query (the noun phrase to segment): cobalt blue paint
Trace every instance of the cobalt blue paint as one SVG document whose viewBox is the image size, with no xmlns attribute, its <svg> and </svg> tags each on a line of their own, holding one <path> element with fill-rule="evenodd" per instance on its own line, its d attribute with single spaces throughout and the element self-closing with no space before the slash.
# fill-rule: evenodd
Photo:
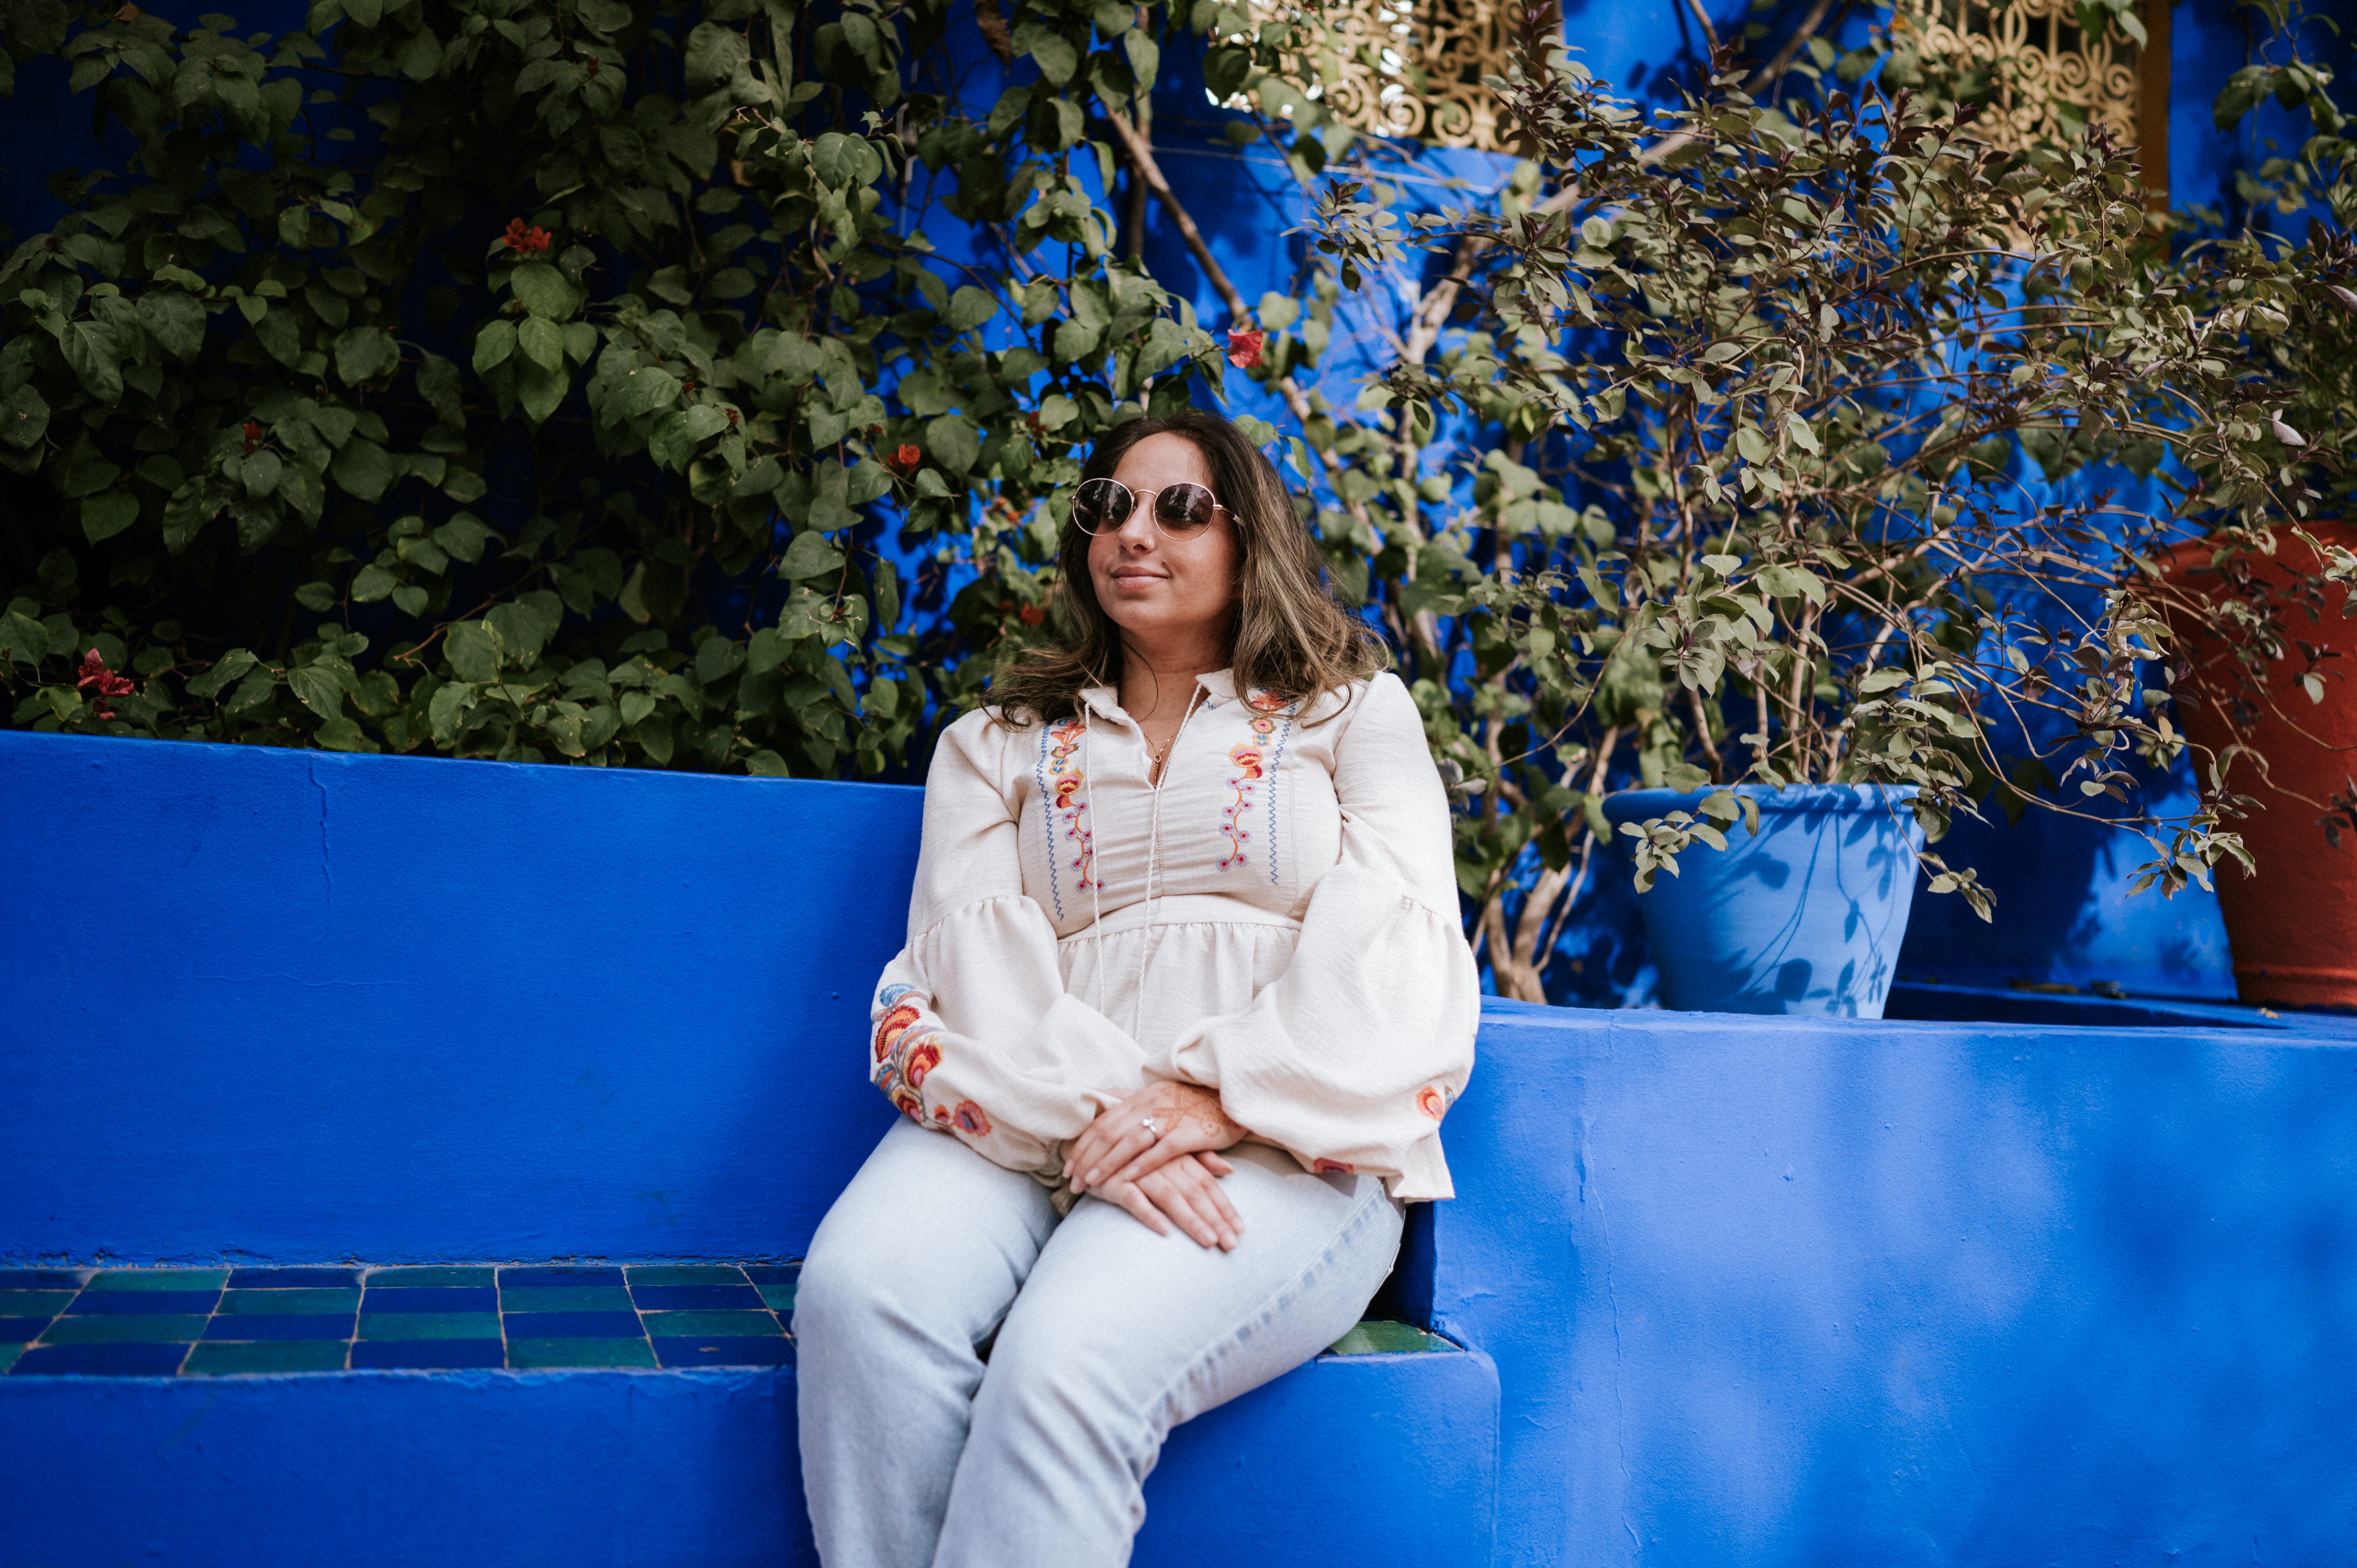
<svg viewBox="0 0 2357 1568">
<path fill-rule="evenodd" d="M 1738 1563 L 1755 1567 L 2314 1563 L 2345 1562 L 2357 1524 L 2357 1367 L 2341 1346 L 2357 1311 L 2357 1026 L 2317 1020 L 2288 1028 L 2078 1028 L 1561 1010 L 1494 1001 L 1486 1008 L 1478 1069 L 1446 1125 L 1459 1197 L 1434 1208 L 1434 1328 L 1491 1352 L 1502 1386 L 1500 1563 L 1541 1568 Z"/>
<path fill-rule="evenodd" d="M 1878 1019 L 1895 973 L 1914 893 L 1922 835 L 1907 803 L 1913 789 L 1825 784 L 1774 789 L 1739 785 L 1736 792 L 1759 807 L 1757 832 L 1730 827 L 1724 853 L 1699 843 L 1679 855 L 1677 874 L 1661 873 L 1637 901 L 1658 969 L 1664 1006 L 1727 1013 L 1826 1014 Z M 1640 789 L 1610 796 L 1603 805 L 1621 858 L 1632 841 L 1617 830 L 1680 811 L 1695 816 L 1708 791 Z"/>
<path fill-rule="evenodd" d="M 2357 1535 L 2357 1369 L 2342 1342 L 2357 1297 L 2357 1024 L 2066 1000 L 2082 1026 L 1584 1012 L 1491 1004 L 1475 1077 L 1447 1123 L 1458 1199 L 1415 1212 L 1394 1295 L 1468 1352 L 1322 1359 L 1179 1431 L 1152 1480 L 1137 1562 L 1599 1568 L 1641 1561 L 1789 1564 L 2331 1563 Z M 507 1285 L 621 1286 L 610 1260 L 791 1255 L 889 1115 L 864 1081 L 862 988 L 899 940 L 916 834 L 913 790 L 0 735 L 0 854 L 16 894 L 0 910 L 0 1254 L 11 1289 L 74 1284 L 43 1270 L 98 1259 L 299 1268 L 333 1261 L 552 1260 Z M 354 1361 L 437 1369 L 167 1379 L 227 1347 L 133 1344 L 36 1346 L 0 1383 L 0 1469 L 11 1481 L 0 1568 L 67 1561 L 306 1560 L 328 1537 L 354 1562 L 804 1563 L 786 1338 L 663 1341 L 662 1355 L 775 1356 L 776 1369 L 495 1372 L 500 1339 L 361 1340 Z M 1962 1011 L 1960 995 L 1915 988 L 1908 1004 Z"/>
</svg>

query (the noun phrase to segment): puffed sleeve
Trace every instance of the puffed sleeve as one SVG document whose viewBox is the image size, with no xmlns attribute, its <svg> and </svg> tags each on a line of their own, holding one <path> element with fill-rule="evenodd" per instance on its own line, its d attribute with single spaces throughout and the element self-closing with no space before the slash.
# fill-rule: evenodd
<svg viewBox="0 0 2357 1568">
<path fill-rule="evenodd" d="M 1006 764 L 1011 729 L 978 711 L 958 720 L 942 737 L 928 774 L 920 854 L 905 948 L 887 967 L 872 999 L 870 1078 L 899 1110 L 921 1124 L 957 1136 L 996 1163 L 1056 1186 L 1060 1180 L 1061 1145 L 1142 1082 L 1143 1054 L 1126 1033 L 1063 989 L 1053 929 L 1043 908 L 1023 891 L 1018 848 L 1017 776 Z"/>
<path fill-rule="evenodd" d="M 1329 722 L 1349 726 L 1335 743 L 1334 785 L 1344 824 L 1340 859 L 1314 886 L 1290 965 L 1241 1012 L 1204 1022 L 1149 1070 L 1217 1089 L 1230 1115 L 1314 1169 L 1340 1167 L 1383 1177 L 1394 1197 L 1419 1201 L 1454 1195 L 1438 1138 L 1440 1121 L 1470 1076 L 1480 1003 L 1478 971 L 1458 918 L 1448 806 L 1412 698 L 1396 677 L 1386 673 L 1358 692 L 1348 710 Z"/>
</svg>

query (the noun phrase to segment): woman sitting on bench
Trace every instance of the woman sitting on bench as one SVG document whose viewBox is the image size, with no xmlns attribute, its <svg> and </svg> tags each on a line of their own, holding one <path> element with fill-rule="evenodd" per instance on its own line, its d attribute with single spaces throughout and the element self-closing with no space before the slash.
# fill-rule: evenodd
<svg viewBox="0 0 2357 1568">
<path fill-rule="evenodd" d="M 1394 1262 L 1405 1202 L 1450 1197 L 1438 1126 L 1471 1069 L 1479 980 L 1459 925 L 1448 807 L 1415 704 L 1372 634 L 1321 586 L 1315 544 L 1273 466 L 1224 419 L 1196 413 L 1129 422 L 1099 443 L 1072 497 L 1060 552 L 1062 645 L 1016 665 L 942 737 L 931 768 L 908 940 L 873 993 L 872 1077 L 903 1113 L 829 1212 L 809 1250 L 795 1308 L 802 1467 L 821 1557 L 829 1568 L 1119 1568 L 1146 1514 L 1141 1487 L 1170 1429 L 1308 1360 L 1353 1326 Z"/>
</svg>

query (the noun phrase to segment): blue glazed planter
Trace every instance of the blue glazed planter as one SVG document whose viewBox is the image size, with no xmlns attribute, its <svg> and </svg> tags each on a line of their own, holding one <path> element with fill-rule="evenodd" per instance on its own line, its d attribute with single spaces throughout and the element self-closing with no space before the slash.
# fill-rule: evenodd
<svg viewBox="0 0 2357 1568">
<path fill-rule="evenodd" d="M 1913 787 L 1831 786 L 1738 789 L 1760 805 L 1760 832 L 1749 836 L 1740 822 L 1728 830 L 1725 854 L 1698 843 L 1678 856 L 1680 875 L 1661 874 L 1638 901 L 1659 972 L 1663 1004 L 1676 1010 L 1882 1017 L 1910 908 L 1923 835 L 1906 803 Z M 1622 865 L 1633 865 L 1632 840 L 1618 828 L 1682 811 L 1695 814 L 1706 793 L 1649 789 L 1615 794 L 1603 803 Z"/>
</svg>

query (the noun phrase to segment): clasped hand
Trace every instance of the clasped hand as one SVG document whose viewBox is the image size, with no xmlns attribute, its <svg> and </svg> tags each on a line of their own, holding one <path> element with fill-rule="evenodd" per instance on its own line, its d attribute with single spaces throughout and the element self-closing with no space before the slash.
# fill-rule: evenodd
<svg viewBox="0 0 2357 1568">
<path fill-rule="evenodd" d="M 1218 1153 L 1243 1140 L 1247 1131 L 1226 1115 L 1217 1092 L 1190 1084 L 1163 1082 L 1144 1087 L 1100 1114 L 1068 1149 L 1063 1173 L 1076 1195 L 1093 1190 L 1100 1198 L 1121 1206 L 1158 1234 L 1167 1235 L 1173 1221 L 1200 1246 L 1233 1250 L 1241 1237 L 1243 1223 L 1218 1184 L 1233 1167 Z"/>
</svg>

